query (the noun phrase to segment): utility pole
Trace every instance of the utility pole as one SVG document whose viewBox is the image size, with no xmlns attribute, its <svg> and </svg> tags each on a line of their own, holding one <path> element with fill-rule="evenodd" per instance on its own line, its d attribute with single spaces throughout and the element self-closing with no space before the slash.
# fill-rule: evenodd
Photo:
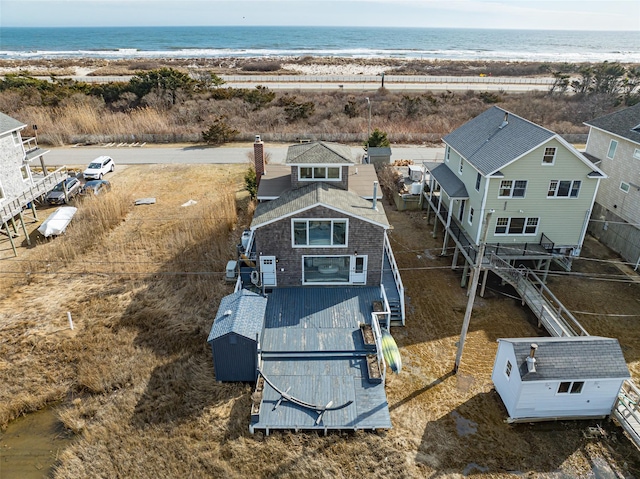
<svg viewBox="0 0 640 479">
<path fill-rule="evenodd" d="M 460 337 L 458 344 L 458 348 L 453 371 L 456 375 L 460 364 L 470 320 L 475 298 L 480 275 L 481 266 L 484 255 L 486 244 L 486 240 L 489 220 L 494 211 L 493 208 L 486 213 L 482 227 L 482 237 L 472 274 L 473 274 L 472 283 L 469 289 L 468 296 L 469 296 Z"/>
</svg>

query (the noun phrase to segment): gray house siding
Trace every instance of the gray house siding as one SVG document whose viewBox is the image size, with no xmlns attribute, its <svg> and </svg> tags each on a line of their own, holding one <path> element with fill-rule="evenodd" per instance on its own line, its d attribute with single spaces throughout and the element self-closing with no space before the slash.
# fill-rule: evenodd
<svg viewBox="0 0 640 479">
<path fill-rule="evenodd" d="M 321 180 L 328 184 L 344 190 L 348 190 L 349 168 L 348 164 L 341 166 L 341 177 L 340 181 L 333 181 Z M 306 186 L 314 181 L 299 181 L 298 174 L 298 166 L 291 166 L 291 188 L 295 189 Z M 326 166 L 335 167 L 339 165 L 311 165 L 310 163 L 309 167 L 318 166 Z"/>
<path fill-rule="evenodd" d="M 289 216 L 275 222 L 259 227 L 255 234 L 255 243 L 258 256 L 263 254 L 277 257 L 277 280 L 278 286 L 302 286 L 302 266 L 303 256 L 314 255 L 353 255 L 357 251 L 358 255 L 367 255 L 367 277 L 366 286 L 379 285 L 381 281 L 381 269 L 384 251 L 384 228 L 371 223 L 322 206 L 317 206 L 293 216 Z M 346 247 L 319 248 L 292 248 L 291 221 L 296 218 L 331 219 L 348 219 L 348 236 Z"/>
<path fill-rule="evenodd" d="M 211 341 L 211 345 L 213 357 L 216 379 L 223 382 L 232 381 L 254 382 L 257 377 L 257 343 L 241 335 L 232 332 L 215 339 Z"/>
<path fill-rule="evenodd" d="M 25 188 L 25 181 L 22 175 L 21 168 L 23 164 L 24 154 L 20 133 L 17 131 L 17 143 L 12 132 L 6 132 L 0 135 L 0 186 L 4 194 L 4 198 L 0 200 L 0 204 L 5 200 L 18 196 Z"/>
</svg>

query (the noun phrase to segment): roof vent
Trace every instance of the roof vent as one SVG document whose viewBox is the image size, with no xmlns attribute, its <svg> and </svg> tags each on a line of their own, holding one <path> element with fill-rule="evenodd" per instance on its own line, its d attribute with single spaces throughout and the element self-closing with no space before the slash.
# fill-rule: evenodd
<svg viewBox="0 0 640 479">
<path fill-rule="evenodd" d="M 224 312 L 224 316 L 228 316 L 232 315 L 232 310 L 229 309 Z"/>
<path fill-rule="evenodd" d="M 529 373 L 533 373 L 536 372 L 536 363 L 535 354 L 537 350 L 538 346 L 536 343 L 532 343 L 530 348 L 530 352 L 529 355 L 526 360 L 527 362 L 527 368 Z"/>
<path fill-rule="evenodd" d="M 503 121 L 500 126 L 499 129 L 501 129 L 508 125 L 508 112 L 505 112 L 504 118 Z"/>
</svg>

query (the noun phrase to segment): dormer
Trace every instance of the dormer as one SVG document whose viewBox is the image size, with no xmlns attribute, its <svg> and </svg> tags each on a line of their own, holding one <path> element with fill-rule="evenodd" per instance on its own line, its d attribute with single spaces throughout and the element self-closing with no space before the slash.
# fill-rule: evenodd
<svg viewBox="0 0 640 479">
<path fill-rule="evenodd" d="M 286 164 L 291 167 L 291 186 L 293 190 L 302 187 L 314 182 L 324 182 L 348 191 L 349 167 L 354 164 L 350 147 L 335 143 L 318 141 L 293 145 L 288 148 Z"/>
</svg>

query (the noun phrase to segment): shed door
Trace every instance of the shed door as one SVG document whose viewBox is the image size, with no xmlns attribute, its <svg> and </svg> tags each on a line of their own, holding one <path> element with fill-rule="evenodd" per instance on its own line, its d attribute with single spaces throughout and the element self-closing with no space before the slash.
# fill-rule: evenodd
<svg viewBox="0 0 640 479">
<path fill-rule="evenodd" d="M 260 270 L 262 277 L 262 282 L 264 286 L 277 286 L 276 275 L 276 256 L 260 256 Z"/>
</svg>

